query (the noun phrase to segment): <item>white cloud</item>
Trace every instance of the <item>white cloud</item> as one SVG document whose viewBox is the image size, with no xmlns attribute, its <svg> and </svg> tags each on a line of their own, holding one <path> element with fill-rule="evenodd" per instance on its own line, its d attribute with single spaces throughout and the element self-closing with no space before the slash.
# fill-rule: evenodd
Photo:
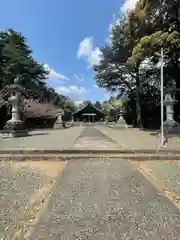
<svg viewBox="0 0 180 240">
<path fill-rule="evenodd" d="M 97 65 L 100 63 L 101 57 L 101 52 L 99 48 L 98 47 L 94 48 L 93 43 L 93 39 L 92 37 L 88 37 L 84 39 L 79 45 L 78 51 L 77 54 L 78 58 L 85 57 L 87 57 L 88 61 L 88 62 L 90 66 Z"/>
<path fill-rule="evenodd" d="M 83 81 L 84 83 L 85 78 L 84 80 L 84 75 L 80 75 L 74 74 L 74 77 L 77 81 L 82 83 Z"/>
<path fill-rule="evenodd" d="M 135 6 L 138 0 L 125 0 L 124 4 L 122 5 L 121 10 L 122 12 L 126 12 L 135 8 Z"/>
<path fill-rule="evenodd" d="M 78 108 L 79 106 L 80 105 L 84 102 L 81 100 L 77 101 L 75 101 L 75 104 Z"/>
<path fill-rule="evenodd" d="M 81 100 L 85 97 L 83 96 L 90 90 L 83 88 L 85 87 L 69 86 L 60 86 L 56 88 L 55 87 L 56 92 L 60 94 L 63 94 L 68 96 L 74 100 L 80 101 Z"/>
<path fill-rule="evenodd" d="M 80 42 L 78 51 L 77 55 L 78 53 L 78 57 L 86 56 L 90 56 L 93 50 L 93 48 L 92 37 L 88 38 L 86 38 L 82 41 Z"/>
<path fill-rule="evenodd" d="M 44 64 L 44 66 L 45 70 L 49 71 L 49 78 L 55 78 L 65 80 L 69 80 L 69 78 L 64 75 L 60 73 L 56 72 L 56 70 L 52 68 L 47 64 Z"/>
<path fill-rule="evenodd" d="M 75 92 L 79 94 L 82 94 L 86 92 L 87 90 L 83 87 L 79 87 L 79 88 L 76 86 L 61 86 L 55 89 L 59 90 L 57 91 L 63 93 L 68 93 Z"/>
</svg>

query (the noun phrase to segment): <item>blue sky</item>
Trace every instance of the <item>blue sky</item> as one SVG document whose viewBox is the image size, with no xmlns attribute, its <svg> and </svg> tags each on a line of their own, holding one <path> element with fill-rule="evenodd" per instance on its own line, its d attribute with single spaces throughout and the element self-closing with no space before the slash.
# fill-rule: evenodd
<svg viewBox="0 0 180 240">
<path fill-rule="evenodd" d="M 99 54 L 98 45 L 103 45 L 107 38 L 110 24 L 114 21 L 114 15 L 118 13 L 121 9 L 125 10 L 133 5 L 136 0 L 127 0 L 124 6 L 124 0 L 115 0 L 111 1 L 97 0 L 86 1 L 84 0 L 53 0 L 49 1 L 35 0 L 2 0 L 1 4 L 0 25 L 1 29 L 12 28 L 22 33 L 28 39 L 28 43 L 32 48 L 34 57 L 39 61 L 45 64 L 45 67 L 50 70 L 48 85 L 55 88 L 57 92 L 67 95 L 77 101 L 88 100 L 103 100 L 107 99 L 107 93 L 102 89 L 98 89 L 95 85 L 95 80 L 93 80 L 93 71 L 91 65 L 99 62 Z"/>
</svg>

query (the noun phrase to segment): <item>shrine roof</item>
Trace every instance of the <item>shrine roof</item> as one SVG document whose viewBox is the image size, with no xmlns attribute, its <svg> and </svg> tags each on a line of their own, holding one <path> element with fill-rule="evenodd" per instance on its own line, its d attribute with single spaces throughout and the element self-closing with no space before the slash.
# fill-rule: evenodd
<svg viewBox="0 0 180 240">
<path fill-rule="evenodd" d="M 87 103 L 87 104 L 78 110 L 73 113 L 73 115 L 77 114 L 84 111 L 86 108 L 90 107 L 94 108 L 94 110 L 104 115 L 106 115 L 106 113 L 99 109 L 95 106 L 93 106 L 95 105 L 91 103 Z"/>
</svg>

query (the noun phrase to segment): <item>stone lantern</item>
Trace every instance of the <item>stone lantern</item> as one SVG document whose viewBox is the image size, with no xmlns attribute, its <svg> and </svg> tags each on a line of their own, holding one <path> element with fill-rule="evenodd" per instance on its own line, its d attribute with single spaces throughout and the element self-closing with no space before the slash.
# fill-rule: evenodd
<svg viewBox="0 0 180 240">
<path fill-rule="evenodd" d="M 58 115 L 57 119 L 54 125 L 54 127 L 55 129 L 62 128 L 63 124 L 62 117 L 64 114 L 64 113 L 63 109 L 58 109 L 57 113 Z"/>
<path fill-rule="evenodd" d="M 164 91 L 165 98 L 164 99 L 164 104 L 166 111 L 166 119 L 164 123 L 164 131 L 169 133 L 172 134 L 179 134 L 180 132 L 180 130 L 179 123 L 174 120 L 174 105 L 178 102 L 175 99 L 176 86 L 175 83 L 168 83 L 167 87 Z"/>
<path fill-rule="evenodd" d="M 23 137 L 28 135 L 28 131 L 29 130 L 25 129 L 24 123 L 21 121 L 20 116 L 20 107 L 19 109 L 20 101 L 20 96 L 23 89 L 18 83 L 19 79 L 17 77 L 14 81 L 14 84 L 10 85 L 9 89 L 10 93 L 10 97 L 8 100 L 8 102 L 12 105 L 12 109 L 11 112 L 12 116 L 10 120 L 6 122 L 6 124 L 3 129 L 3 131 L 2 131 L 4 136 L 13 137 Z"/>
</svg>

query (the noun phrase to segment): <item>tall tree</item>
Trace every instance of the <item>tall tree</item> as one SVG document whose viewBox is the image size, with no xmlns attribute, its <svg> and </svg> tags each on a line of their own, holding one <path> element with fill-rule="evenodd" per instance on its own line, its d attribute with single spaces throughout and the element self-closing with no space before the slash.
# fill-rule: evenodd
<svg viewBox="0 0 180 240">
<path fill-rule="evenodd" d="M 35 60 L 33 59 L 32 55 L 32 51 L 26 43 L 26 39 L 22 35 L 22 34 L 15 31 L 11 29 L 0 32 L 0 72 L 1 76 L 0 83 L 0 87 L 1 89 L 5 86 L 13 83 L 14 79 L 18 77 L 22 86 L 23 86 L 25 91 L 28 90 L 32 90 L 32 95 L 40 97 L 41 96 L 40 92 L 44 91 L 46 87 L 44 86 L 46 85 L 45 81 L 47 77 L 48 73 L 44 68 L 42 64 L 40 64 Z"/>
<path fill-rule="evenodd" d="M 146 58 L 151 58 L 151 59 L 155 66 L 157 66 L 157 64 L 160 60 L 160 54 L 161 48 L 163 48 L 164 56 L 164 79 L 165 85 L 172 82 L 176 82 L 177 88 L 180 88 L 180 82 L 179 78 L 180 70 L 180 14 L 180 2 L 176 0 L 169 1 L 165 0 L 152 1 L 148 0 L 147 1 L 139 0 L 134 11 L 134 12 L 138 17 L 141 24 L 139 31 L 143 31 L 143 35 L 141 35 L 133 49 L 132 52 L 131 60 L 133 64 L 137 64 Z M 177 100 L 180 100 L 180 95 L 179 93 L 176 94 Z M 180 114 L 179 108 L 176 108 L 178 115 Z"/>
<path fill-rule="evenodd" d="M 105 46 L 101 49 L 102 54 L 102 58 L 99 65 L 95 66 L 94 67 L 95 73 L 96 73 L 94 78 L 95 78 L 97 84 L 100 88 L 104 88 L 111 92 L 117 91 L 119 94 L 124 95 L 122 94 L 127 94 L 127 92 L 131 91 L 132 85 L 132 78 L 131 73 L 127 67 L 126 61 L 130 55 L 128 48 L 125 47 L 124 28 L 124 19 L 122 18 L 112 27 L 109 39 L 110 40 L 110 44 Z"/>
<path fill-rule="evenodd" d="M 130 55 L 127 61 L 127 63 L 135 79 L 136 100 L 136 107 L 137 121 L 137 125 L 138 127 L 142 127 L 141 108 L 141 104 L 140 99 L 141 91 L 142 79 L 140 75 L 140 66 L 142 62 L 143 59 L 137 62 L 133 62 L 131 56 L 132 56 L 132 52 L 134 48 L 139 41 L 139 40 L 143 35 L 144 37 L 144 30 L 142 27 L 142 23 L 140 18 L 141 12 L 140 12 L 133 10 L 128 13 L 126 19 L 124 27 L 125 46 L 129 49 Z"/>
<path fill-rule="evenodd" d="M 112 91 L 117 91 L 121 96 L 130 94 L 133 89 L 136 88 L 136 101 L 137 123 L 138 127 L 142 126 L 141 116 L 140 101 L 140 87 L 139 70 L 139 66 L 134 67 L 129 63 L 129 59 L 131 55 L 132 48 L 129 38 L 124 33 L 128 31 L 127 28 L 127 19 L 122 18 L 114 24 L 111 30 L 110 36 L 110 40 L 111 44 L 103 48 L 102 51 L 103 56 L 101 61 L 99 65 L 94 67 L 94 69 L 96 72 L 95 79 L 99 87 L 105 88 L 109 91 L 114 92 Z"/>
</svg>

